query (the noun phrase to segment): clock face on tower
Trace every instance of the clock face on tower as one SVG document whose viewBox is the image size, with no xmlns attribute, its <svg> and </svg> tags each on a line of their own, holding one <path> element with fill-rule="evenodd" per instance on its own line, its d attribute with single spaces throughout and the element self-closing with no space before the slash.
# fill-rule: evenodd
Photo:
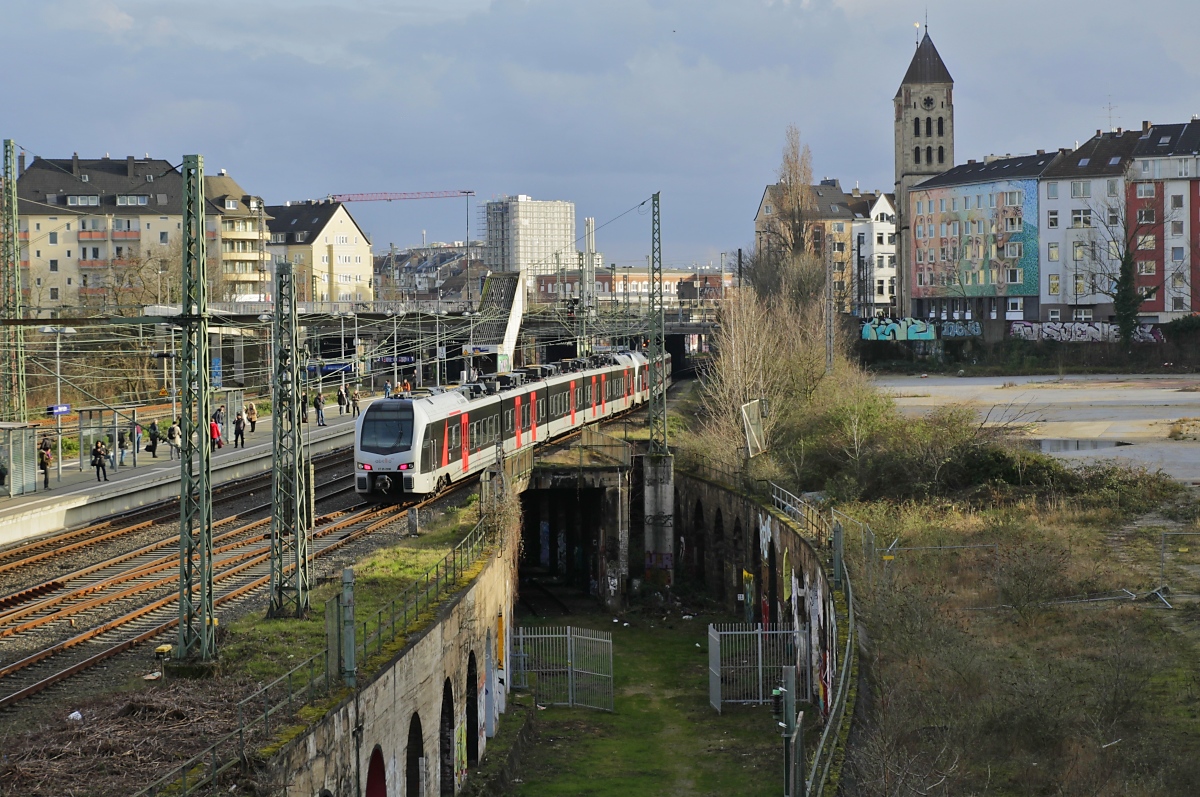
<svg viewBox="0 0 1200 797">
<path fill-rule="evenodd" d="M 927 96 L 922 100 L 923 106 L 927 111 L 933 109 L 935 102 L 934 98 L 930 96 Z"/>
</svg>

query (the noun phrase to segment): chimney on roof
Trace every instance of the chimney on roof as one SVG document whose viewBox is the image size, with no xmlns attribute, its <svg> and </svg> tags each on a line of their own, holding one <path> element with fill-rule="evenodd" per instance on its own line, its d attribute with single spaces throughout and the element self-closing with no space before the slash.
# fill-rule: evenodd
<svg viewBox="0 0 1200 797">
<path fill-rule="evenodd" d="M 970 165 L 974 165 L 976 162 L 976 160 L 972 159 L 968 159 L 967 164 Z"/>
<path fill-rule="evenodd" d="M 134 166 L 135 160 L 134 156 L 130 155 L 126 157 L 127 177 L 131 178 L 135 176 L 134 173 Z"/>
<path fill-rule="evenodd" d="M 1096 132 L 1096 137 L 1102 137 L 1103 132 L 1101 129 L 1097 129 Z"/>
<path fill-rule="evenodd" d="M 856 187 L 852 189 L 852 196 L 856 197 L 860 197 L 861 195 L 860 189 L 857 185 Z"/>
<path fill-rule="evenodd" d="M 1045 150 L 1043 149 L 1039 149 L 1035 151 L 1038 156 L 1041 156 L 1045 154 Z"/>
<path fill-rule="evenodd" d="M 1121 136 L 1124 132 L 1122 127 L 1118 126 L 1116 129 L 1116 133 Z"/>
<path fill-rule="evenodd" d="M 26 167 L 26 155 L 24 151 L 21 151 L 18 158 L 18 176 L 23 175 Z"/>
<path fill-rule="evenodd" d="M 1148 133 L 1152 126 L 1150 120 L 1143 120 L 1142 125 L 1142 133 Z"/>
<path fill-rule="evenodd" d="M 80 173 L 79 162 L 79 155 L 75 152 L 72 159 L 72 174 L 77 177 Z"/>
</svg>

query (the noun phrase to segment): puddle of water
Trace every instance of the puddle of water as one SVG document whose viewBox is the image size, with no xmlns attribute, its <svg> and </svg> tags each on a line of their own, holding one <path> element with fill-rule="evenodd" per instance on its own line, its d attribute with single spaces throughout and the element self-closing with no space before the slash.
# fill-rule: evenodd
<svg viewBox="0 0 1200 797">
<path fill-rule="evenodd" d="M 1096 450 L 1133 445 L 1130 443 L 1122 441 L 1091 439 L 1038 439 L 1026 441 L 1026 445 L 1033 450 L 1045 453 L 1058 453 L 1062 452 Z"/>
</svg>

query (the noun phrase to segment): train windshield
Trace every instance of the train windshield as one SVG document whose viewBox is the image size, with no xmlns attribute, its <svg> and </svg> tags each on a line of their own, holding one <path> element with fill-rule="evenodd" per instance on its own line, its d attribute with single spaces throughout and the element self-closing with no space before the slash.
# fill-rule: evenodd
<svg viewBox="0 0 1200 797">
<path fill-rule="evenodd" d="M 366 410 L 361 429 L 360 448 L 365 452 L 379 454 L 389 454 L 410 450 L 413 433 L 413 412 L 410 402 L 387 400 L 372 403 Z"/>
</svg>

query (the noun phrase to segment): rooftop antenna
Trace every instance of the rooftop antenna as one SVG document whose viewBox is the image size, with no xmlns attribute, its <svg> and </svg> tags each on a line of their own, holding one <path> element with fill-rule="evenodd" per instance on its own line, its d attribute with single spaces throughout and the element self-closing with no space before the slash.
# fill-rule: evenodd
<svg viewBox="0 0 1200 797">
<path fill-rule="evenodd" d="M 1108 113 L 1109 128 L 1110 132 L 1114 131 L 1113 120 L 1114 120 L 1113 111 L 1120 106 L 1116 106 L 1111 102 L 1112 96 L 1109 94 L 1109 102 L 1105 107 Z M 1120 118 L 1119 116 L 1115 118 Z"/>
</svg>

